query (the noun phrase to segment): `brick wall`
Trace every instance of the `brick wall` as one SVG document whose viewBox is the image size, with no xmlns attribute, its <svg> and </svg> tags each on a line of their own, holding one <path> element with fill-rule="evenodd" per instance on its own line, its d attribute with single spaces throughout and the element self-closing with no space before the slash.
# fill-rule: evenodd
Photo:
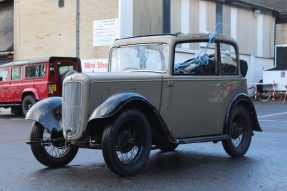
<svg viewBox="0 0 287 191">
<path fill-rule="evenodd" d="M 110 46 L 100 47 L 93 47 L 93 21 L 99 20 L 112 19 L 118 18 L 118 0 L 81 0 L 80 10 L 81 14 L 80 19 L 81 17 L 80 24 L 80 57 L 86 59 L 91 58 L 89 59 L 98 58 L 107 58 Z"/>
<path fill-rule="evenodd" d="M 19 60 L 33 58 L 53 56 L 76 56 L 76 0 L 71 1 L 67 0 L 64 1 L 64 7 L 60 8 L 59 9 L 57 0 L 24 0 L 14 0 L 15 8 L 14 14 L 15 20 L 14 32 L 15 60 Z M 118 0 L 80 0 L 80 58 L 106 58 L 108 55 L 109 47 L 93 47 L 93 21 L 103 19 L 112 19 L 118 17 Z"/>
<path fill-rule="evenodd" d="M 58 1 L 36 0 L 15 0 L 14 3 L 15 8 L 14 11 L 14 16 L 15 22 L 14 26 L 15 60 L 52 56 L 75 56 L 76 52 L 75 48 L 76 24 L 75 19 L 76 21 L 76 1 L 65 1 L 65 5 L 62 9 L 58 7 Z"/>
<path fill-rule="evenodd" d="M 277 24 L 276 27 L 276 44 L 278 45 L 283 44 L 287 44 L 287 23 L 285 24 Z"/>
</svg>

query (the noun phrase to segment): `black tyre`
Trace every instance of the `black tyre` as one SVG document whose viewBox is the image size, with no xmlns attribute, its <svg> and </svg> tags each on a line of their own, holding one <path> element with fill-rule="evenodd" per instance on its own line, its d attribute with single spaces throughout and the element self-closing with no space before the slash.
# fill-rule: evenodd
<svg viewBox="0 0 287 191">
<path fill-rule="evenodd" d="M 252 137 L 251 118 L 249 113 L 245 107 L 241 106 L 237 106 L 232 112 L 230 117 L 228 129 L 227 130 L 230 138 L 226 140 L 222 141 L 223 146 L 225 150 L 230 156 L 235 157 L 242 157 L 247 151 L 250 145 Z"/>
<path fill-rule="evenodd" d="M 36 100 L 34 96 L 32 95 L 27 95 L 27 97 L 26 95 L 22 101 L 22 111 L 23 115 L 26 115 L 28 111 L 36 102 Z"/>
<path fill-rule="evenodd" d="M 149 157 L 151 144 L 151 130 L 150 125 L 146 118 L 139 110 L 129 109 L 120 114 L 111 125 L 110 125 L 104 130 L 102 140 L 102 150 L 105 162 L 110 169 L 117 174 L 121 176 L 127 176 L 135 174 L 141 170 L 145 165 Z"/>
<path fill-rule="evenodd" d="M 172 144 L 174 145 L 170 145 L 166 147 L 160 147 L 159 149 L 163 152 L 171 152 L 175 150 L 178 146 L 178 144 Z"/>
<path fill-rule="evenodd" d="M 64 139 L 63 142 L 51 143 L 47 143 L 43 144 L 41 143 L 37 143 L 31 144 L 31 149 L 33 154 L 38 161 L 42 164 L 48 167 L 52 168 L 56 168 L 65 166 L 73 160 L 76 155 L 78 151 L 78 148 L 70 146 L 66 146 Z M 32 126 L 32 130 L 30 136 L 30 140 L 31 142 L 52 139 L 57 139 L 62 138 L 60 133 L 56 133 L 53 135 L 50 133 L 46 132 L 42 126 L 38 123 L 37 122 L 33 122 Z"/>
<path fill-rule="evenodd" d="M 11 113 L 15 115 L 22 115 L 22 110 L 21 106 L 12 106 L 11 109 Z"/>
</svg>

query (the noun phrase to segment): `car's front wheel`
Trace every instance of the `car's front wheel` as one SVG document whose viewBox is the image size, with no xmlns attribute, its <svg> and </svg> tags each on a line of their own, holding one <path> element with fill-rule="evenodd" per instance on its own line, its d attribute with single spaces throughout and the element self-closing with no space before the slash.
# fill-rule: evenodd
<svg viewBox="0 0 287 191">
<path fill-rule="evenodd" d="M 65 145 L 65 141 L 63 140 L 60 132 L 56 133 L 48 132 L 38 123 L 37 122 L 33 122 L 32 129 L 30 136 L 31 148 L 33 154 L 38 161 L 42 164 L 48 167 L 52 168 L 56 168 L 65 166 L 73 160 L 77 153 L 78 152 L 78 148 L 70 146 Z M 57 140 L 59 141 L 52 142 L 50 141 L 52 139 Z"/>
<path fill-rule="evenodd" d="M 252 137 L 251 118 L 249 113 L 245 107 L 241 106 L 236 106 L 238 107 L 234 108 L 231 114 L 227 131 L 230 137 L 226 140 L 222 141 L 223 146 L 225 150 L 230 156 L 235 157 L 242 157 L 247 151 L 250 145 Z"/>
<path fill-rule="evenodd" d="M 143 168 L 147 161 L 149 157 L 151 144 L 151 130 L 150 125 L 146 118 L 144 114 L 137 110 L 133 109 L 128 109 L 121 113 L 112 123 L 112 124 L 105 128 L 102 139 L 102 150 L 105 162 L 110 169 L 117 174 L 121 176 L 128 176 L 134 174 L 138 172 Z"/>
</svg>

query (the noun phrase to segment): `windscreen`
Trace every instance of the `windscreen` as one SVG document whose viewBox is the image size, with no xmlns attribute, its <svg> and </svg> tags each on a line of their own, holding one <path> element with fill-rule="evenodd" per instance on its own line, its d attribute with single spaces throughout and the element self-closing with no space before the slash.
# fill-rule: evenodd
<svg viewBox="0 0 287 191">
<path fill-rule="evenodd" d="M 168 60 L 168 53 L 169 49 L 167 44 L 139 44 L 135 45 L 123 46 L 116 48 L 112 49 L 111 56 L 111 72 L 134 71 L 149 71 L 164 72 L 167 70 Z"/>
</svg>

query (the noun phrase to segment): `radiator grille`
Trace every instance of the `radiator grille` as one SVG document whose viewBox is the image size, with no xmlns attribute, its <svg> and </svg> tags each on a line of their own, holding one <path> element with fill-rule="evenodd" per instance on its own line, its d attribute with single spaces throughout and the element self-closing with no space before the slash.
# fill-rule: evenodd
<svg viewBox="0 0 287 191">
<path fill-rule="evenodd" d="M 80 128 L 81 121 L 82 101 L 82 84 L 79 82 L 69 82 L 64 84 L 63 93 L 63 110 L 62 108 L 63 114 L 63 127 L 65 131 L 69 130 L 70 132 L 69 136 L 76 136 Z"/>
</svg>

